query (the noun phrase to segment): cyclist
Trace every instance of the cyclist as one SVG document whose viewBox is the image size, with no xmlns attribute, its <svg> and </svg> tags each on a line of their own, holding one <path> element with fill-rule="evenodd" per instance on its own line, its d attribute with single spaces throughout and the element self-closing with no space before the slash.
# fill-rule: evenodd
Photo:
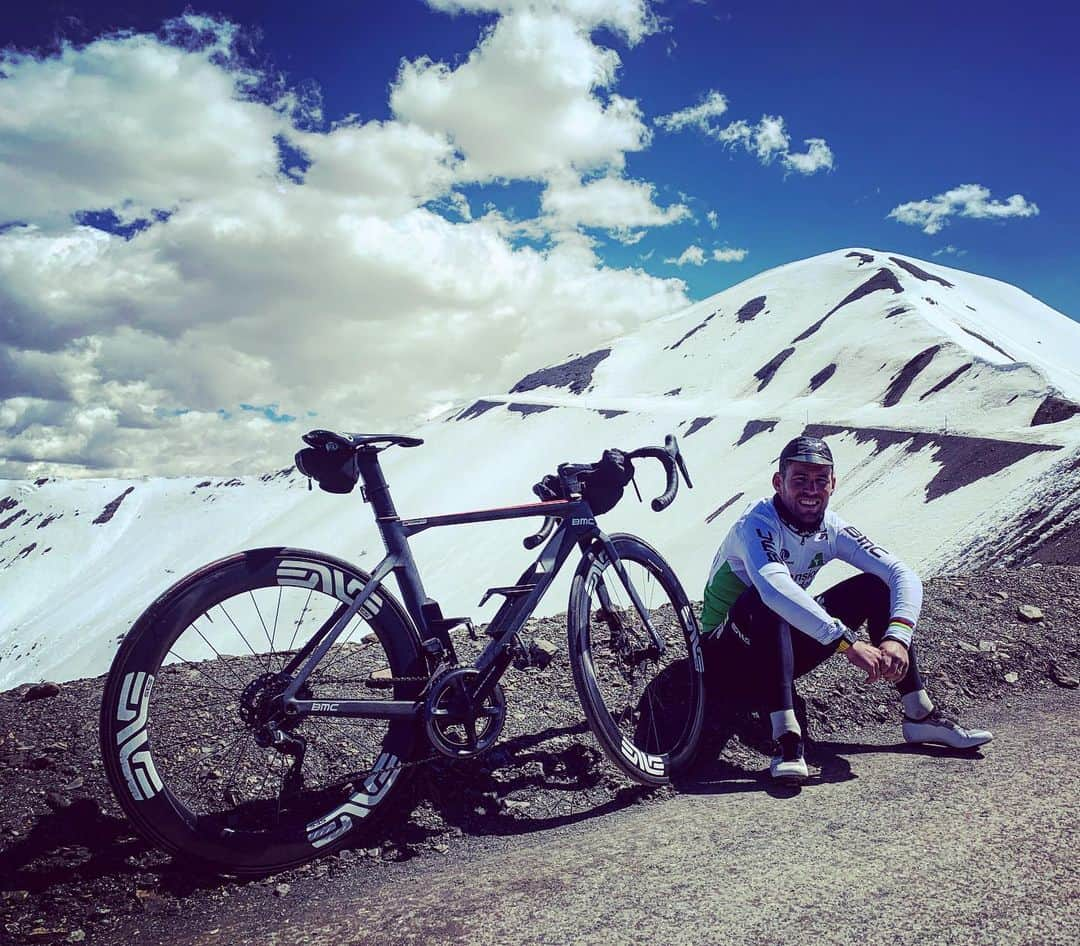
<svg viewBox="0 0 1080 946">
<path fill-rule="evenodd" d="M 827 507 L 836 484 L 830 448 L 822 439 L 803 436 L 791 440 L 780 453 L 779 469 L 772 477 L 775 494 L 752 504 L 728 532 L 712 563 L 704 597 L 703 646 L 708 689 L 768 712 L 777 749 L 770 768 L 773 778 L 799 782 L 807 777 L 801 728 L 794 714 L 793 681 L 840 652 L 872 682 L 881 679 L 896 684 L 904 712 L 903 737 L 910 743 L 934 743 L 960 749 L 974 748 L 993 739 L 989 731 L 963 728 L 937 711 L 920 677 L 912 638 L 922 603 L 922 583 L 911 569 Z M 806 590 L 819 570 L 835 557 L 862 570 L 814 598 Z M 866 621 L 870 642 L 857 640 L 854 630 Z"/>
</svg>

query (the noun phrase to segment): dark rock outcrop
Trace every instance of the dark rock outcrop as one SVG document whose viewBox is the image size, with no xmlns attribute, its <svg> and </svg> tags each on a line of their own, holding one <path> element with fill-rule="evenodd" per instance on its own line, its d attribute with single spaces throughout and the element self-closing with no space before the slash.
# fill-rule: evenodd
<svg viewBox="0 0 1080 946">
<path fill-rule="evenodd" d="M 511 403 L 506 406 L 509 411 L 518 413 L 524 416 L 544 412 L 553 409 L 554 405 L 523 404 L 521 403 Z"/>
<path fill-rule="evenodd" d="M 1037 426 L 1056 423 L 1066 420 L 1080 412 L 1080 405 L 1056 394 L 1050 394 L 1045 398 L 1036 411 L 1030 426 Z"/>
<path fill-rule="evenodd" d="M 795 347 L 789 347 L 778 354 L 765 365 L 760 368 L 753 376 L 761 382 L 758 388 L 759 392 L 765 388 L 772 379 L 779 368 L 795 351 Z"/>
<path fill-rule="evenodd" d="M 818 389 L 832 377 L 836 370 L 837 366 L 835 363 L 831 363 L 819 371 L 811 378 L 809 383 L 810 391 L 814 391 Z"/>
<path fill-rule="evenodd" d="M 951 384 L 958 378 L 972 367 L 972 363 L 970 362 L 963 365 L 951 373 L 939 382 L 933 387 L 920 396 L 920 401 L 940 391 Z"/>
<path fill-rule="evenodd" d="M 779 421 L 773 420 L 766 421 L 760 420 L 752 420 L 747 422 L 739 439 L 733 446 L 738 447 L 745 443 L 758 434 L 763 432 L 772 431 L 776 426 Z"/>
<path fill-rule="evenodd" d="M 939 277 L 927 273 L 920 268 L 909 262 L 891 255 L 888 259 L 915 277 L 923 281 L 934 281 L 947 288 L 954 288 L 953 284 Z"/>
<path fill-rule="evenodd" d="M 509 393 L 525 393 L 541 387 L 566 387 L 574 394 L 581 394 L 590 386 L 595 367 L 610 355 L 611 349 L 605 348 L 571 360 L 562 364 L 536 371 L 524 377 L 513 386 Z"/>
<path fill-rule="evenodd" d="M 1035 453 L 1061 450 L 1062 446 L 1019 442 L 986 438 L 878 428 L 858 428 L 828 425 L 807 425 L 804 434 L 823 438 L 844 433 L 854 433 L 857 443 L 872 441 L 879 450 L 898 444 L 905 444 L 905 453 L 916 453 L 928 447 L 934 448 L 933 460 L 942 465 L 926 488 L 926 498 L 928 502 L 989 476 L 993 475 Z"/>
<path fill-rule="evenodd" d="M 753 320 L 759 314 L 764 310 L 766 302 L 766 296 L 760 296 L 752 299 L 743 305 L 736 314 L 737 321 L 741 323 Z"/>
<path fill-rule="evenodd" d="M 923 371 L 940 349 L 941 345 L 934 345 L 922 351 L 908 361 L 894 378 L 886 392 L 882 402 L 884 407 L 890 407 L 899 402 L 919 373 Z"/>
<path fill-rule="evenodd" d="M 92 524 L 106 524 L 112 519 L 123 501 L 128 495 L 134 491 L 134 487 L 130 486 L 122 493 L 109 503 L 105 507 Z"/>
<path fill-rule="evenodd" d="M 902 293 L 903 289 L 892 270 L 882 267 L 870 278 L 850 293 L 821 319 L 791 341 L 795 343 L 801 341 L 816 333 L 828 318 L 841 308 L 873 292 L 885 290 L 890 290 L 896 293 Z"/>
<path fill-rule="evenodd" d="M 484 413 L 496 407 L 500 406 L 501 402 L 497 402 L 484 400 L 478 400 L 471 405 L 456 416 L 454 420 L 466 420 L 481 416 Z"/>
</svg>

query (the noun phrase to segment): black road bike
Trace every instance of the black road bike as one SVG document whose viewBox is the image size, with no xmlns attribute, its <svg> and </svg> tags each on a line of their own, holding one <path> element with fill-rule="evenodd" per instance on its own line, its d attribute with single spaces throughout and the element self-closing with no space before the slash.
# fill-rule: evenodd
<svg viewBox="0 0 1080 946">
<path fill-rule="evenodd" d="M 659 553 L 639 537 L 601 532 L 595 516 L 615 506 L 633 475 L 633 459 L 654 457 L 664 465 L 668 485 L 651 507 L 660 512 L 676 497 L 679 470 L 691 486 L 676 440 L 626 453 L 609 449 L 597 464 L 563 464 L 534 487 L 539 503 L 412 519 L 398 517 L 377 454 L 390 446 L 417 447 L 422 440 L 395 435 L 338 434 L 316 429 L 303 437 L 310 446 L 297 454 L 297 468 L 331 492 L 348 492 L 362 479 L 361 496 L 371 505 L 388 554 L 370 574 L 339 558 L 296 548 L 261 548 L 222 558 L 181 579 L 149 606 L 126 635 L 112 664 L 104 692 L 99 731 L 107 776 L 123 810 L 145 838 L 168 851 L 237 874 L 260 874 L 297 864 L 344 844 L 354 828 L 371 821 L 416 765 L 438 753 L 453 758 L 470 758 L 492 746 L 503 728 L 507 704 L 499 680 L 521 649 L 517 635 L 575 547 L 582 553 L 571 587 L 568 611 L 568 659 L 586 718 L 608 758 L 632 779 L 659 786 L 693 755 L 702 728 L 704 692 L 698 623 L 678 578 Z M 460 627 L 475 635 L 470 619 L 444 617 L 438 603 L 426 595 L 408 539 L 432 527 L 543 516 L 543 527 L 524 541 L 540 555 L 513 585 L 487 589 L 504 600 L 486 629 L 491 639 L 473 664 L 460 665 L 450 631 Z M 401 592 L 400 602 L 384 582 L 392 574 Z"/>
</svg>

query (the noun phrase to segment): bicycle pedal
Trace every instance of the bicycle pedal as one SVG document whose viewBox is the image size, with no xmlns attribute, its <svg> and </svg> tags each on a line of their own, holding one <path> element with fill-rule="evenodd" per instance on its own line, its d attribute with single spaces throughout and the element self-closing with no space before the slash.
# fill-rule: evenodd
<svg viewBox="0 0 1080 946">
<path fill-rule="evenodd" d="M 437 638 L 433 637 L 423 641 L 421 646 L 426 653 L 432 656 L 439 657 L 443 654 L 445 649 L 443 643 Z"/>
</svg>

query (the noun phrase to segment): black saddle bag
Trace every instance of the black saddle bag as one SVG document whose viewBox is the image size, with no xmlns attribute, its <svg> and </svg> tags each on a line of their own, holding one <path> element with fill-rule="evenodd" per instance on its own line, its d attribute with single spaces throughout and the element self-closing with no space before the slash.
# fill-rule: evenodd
<svg viewBox="0 0 1080 946">
<path fill-rule="evenodd" d="M 296 467 L 301 474 L 315 480 L 323 491 L 339 494 L 346 494 L 354 489 L 359 477 L 359 471 L 354 450 L 341 449 L 337 444 L 330 442 L 317 447 L 307 447 L 295 454 Z"/>
</svg>

